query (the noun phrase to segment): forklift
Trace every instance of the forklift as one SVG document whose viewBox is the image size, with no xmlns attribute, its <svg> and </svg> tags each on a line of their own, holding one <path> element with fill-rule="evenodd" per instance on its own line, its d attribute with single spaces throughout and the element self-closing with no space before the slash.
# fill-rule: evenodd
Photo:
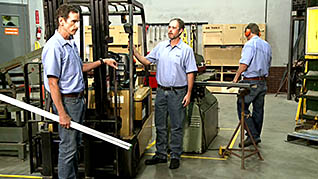
<svg viewBox="0 0 318 179">
<path fill-rule="evenodd" d="M 89 104 L 94 104 L 87 107 L 84 125 L 98 131 L 118 138 L 132 144 L 131 150 L 122 149 L 106 142 L 88 135 L 83 134 L 79 157 L 79 173 L 81 177 L 90 178 L 104 178 L 108 175 L 131 178 L 136 176 L 140 158 L 144 152 L 152 135 L 152 121 L 153 115 L 152 104 L 151 89 L 148 85 L 148 68 L 144 69 L 143 78 L 145 81 L 144 86 L 135 88 L 135 83 L 137 76 L 136 70 L 136 65 L 133 60 L 132 46 L 133 44 L 133 31 L 134 17 L 139 16 L 142 22 L 142 31 L 143 51 L 145 56 L 147 51 L 146 45 L 145 18 L 145 12 L 142 4 L 134 0 L 43 0 L 46 29 L 45 35 L 47 40 L 52 36 L 57 28 L 55 12 L 58 7 L 66 3 L 83 8 L 84 7 L 89 10 L 80 13 L 80 56 L 84 60 L 84 38 L 85 34 L 84 30 L 83 19 L 86 15 L 90 19 L 92 39 L 93 57 L 94 61 L 103 58 L 112 58 L 117 61 L 119 69 L 117 70 L 102 66 L 93 70 L 93 72 L 84 74 L 86 82 L 85 97 Z M 30 169 L 31 173 L 35 172 L 39 172 L 46 178 L 57 178 L 57 165 L 59 140 L 58 133 L 58 124 L 45 118 L 37 119 L 35 115 L 27 112 L 26 119 L 28 122 Z M 130 45 L 128 53 L 117 53 L 109 51 L 109 45 L 113 40 L 109 32 L 110 23 L 109 16 L 119 17 L 128 36 Z M 50 111 L 51 100 L 47 97 L 42 101 L 45 101 L 45 110 Z M 26 91 L 26 102 L 33 101 Z M 26 75 L 25 86 L 32 86 L 29 81 Z M 25 68 L 25 73 L 29 75 L 28 68 Z M 43 69 L 38 68 L 40 75 Z"/>
</svg>

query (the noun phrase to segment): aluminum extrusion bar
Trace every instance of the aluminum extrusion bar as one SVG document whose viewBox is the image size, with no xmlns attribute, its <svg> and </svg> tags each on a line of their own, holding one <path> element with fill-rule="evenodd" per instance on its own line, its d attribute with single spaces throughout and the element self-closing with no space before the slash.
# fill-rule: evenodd
<svg viewBox="0 0 318 179">
<path fill-rule="evenodd" d="M 70 127 L 77 130 L 100 139 L 108 142 L 118 146 L 127 150 L 131 149 L 131 144 L 111 136 L 100 132 L 77 123 L 72 121 L 70 125 Z M 57 122 L 59 122 L 59 116 L 31 105 L 20 101 L 2 94 L 0 94 L 0 100 L 10 104 L 18 107 L 22 109 L 27 110 L 34 113 Z"/>
<path fill-rule="evenodd" d="M 254 84 L 245 83 L 241 83 L 225 82 L 206 82 L 196 81 L 195 80 L 194 85 L 201 86 L 208 86 L 221 87 L 225 87 L 232 88 L 230 87 L 239 88 L 245 88 L 250 89 L 253 85 Z"/>
</svg>

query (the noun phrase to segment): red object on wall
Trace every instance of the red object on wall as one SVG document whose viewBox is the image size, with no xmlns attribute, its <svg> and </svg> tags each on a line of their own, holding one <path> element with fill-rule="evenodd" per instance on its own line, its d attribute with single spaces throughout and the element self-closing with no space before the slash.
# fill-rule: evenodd
<svg viewBox="0 0 318 179">
<path fill-rule="evenodd" d="M 156 77 L 156 72 L 150 72 L 149 81 L 149 86 L 154 89 L 155 88 L 159 87 L 158 86 L 156 79 L 155 75 Z M 146 84 L 146 80 L 144 77 L 144 84 Z"/>
<path fill-rule="evenodd" d="M 35 10 L 35 23 L 38 24 L 39 24 L 39 11 L 37 10 Z"/>
<path fill-rule="evenodd" d="M 39 26 L 38 28 L 37 26 L 36 35 L 37 40 L 40 40 L 41 38 L 41 27 Z"/>
</svg>

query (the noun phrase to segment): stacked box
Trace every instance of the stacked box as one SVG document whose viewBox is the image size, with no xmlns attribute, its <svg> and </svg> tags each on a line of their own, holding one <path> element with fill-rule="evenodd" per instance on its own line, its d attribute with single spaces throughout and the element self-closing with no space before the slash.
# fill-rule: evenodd
<svg viewBox="0 0 318 179">
<path fill-rule="evenodd" d="M 224 34 L 223 40 L 223 44 L 226 45 L 242 45 L 243 43 L 243 37 L 242 24 L 228 24 L 224 25 L 224 31 L 223 36 Z"/>
<path fill-rule="evenodd" d="M 128 53 L 128 35 L 124 30 L 123 26 L 109 26 L 109 32 L 111 37 L 113 37 L 113 43 L 108 43 L 109 51 L 112 51 L 116 53 Z M 84 31 L 85 37 L 85 52 L 84 57 L 85 59 L 89 57 L 89 61 L 93 61 L 92 37 L 91 30 L 91 26 L 85 26 L 85 33 Z M 142 28 L 139 26 L 134 26 L 133 29 L 134 30 L 134 34 L 133 39 L 134 39 L 134 43 L 137 47 L 137 49 L 141 54 L 142 52 Z"/>
<path fill-rule="evenodd" d="M 223 25 L 221 24 L 210 24 L 206 25 L 203 25 L 203 44 L 206 45 L 222 45 L 223 43 Z"/>
<path fill-rule="evenodd" d="M 215 66 L 220 66 L 235 65 L 239 65 L 239 61 L 241 56 L 242 46 L 208 46 L 204 48 L 204 53 L 206 64 L 206 65 Z"/>
</svg>

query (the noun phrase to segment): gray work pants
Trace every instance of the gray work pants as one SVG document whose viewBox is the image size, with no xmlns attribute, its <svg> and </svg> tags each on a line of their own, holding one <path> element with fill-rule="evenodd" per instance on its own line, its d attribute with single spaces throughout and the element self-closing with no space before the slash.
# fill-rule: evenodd
<svg viewBox="0 0 318 179">
<path fill-rule="evenodd" d="M 183 143 L 183 122 L 185 119 L 185 109 L 183 106 L 182 101 L 187 92 L 187 88 L 178 89 L 170 90 L 165 90 L 159 87 L 157 91 L 155 103 L 155 115 L 156 137 L 156 150 L 157 148 L 156 155 L 160 158 L 167 158 L 168 134 L 168 127 L 167 118 L 168 114 L 170 115 L 171 137 L 170 144 L 171 154 L 171 158 L 179 159 L 183 151 L 182 147 Z"/>
</svg>

